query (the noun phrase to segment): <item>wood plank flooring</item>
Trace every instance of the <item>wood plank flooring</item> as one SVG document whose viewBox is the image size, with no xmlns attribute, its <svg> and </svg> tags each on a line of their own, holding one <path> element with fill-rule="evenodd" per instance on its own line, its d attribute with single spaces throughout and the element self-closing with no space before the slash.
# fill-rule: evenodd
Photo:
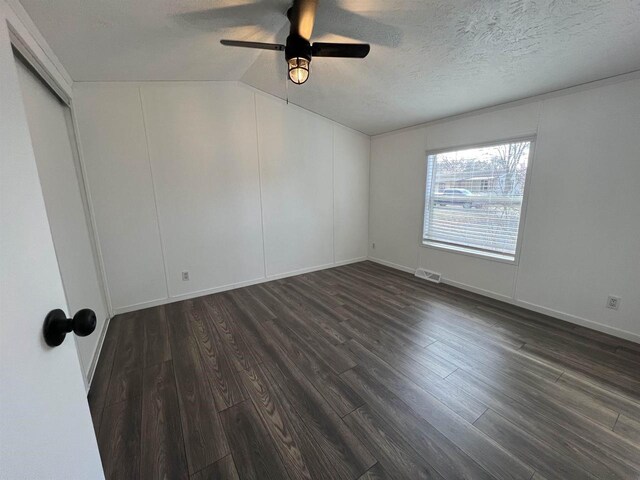
<svg viewBox="0 0 640 480">
<path fill-rule="evenodd" d="M 111 322 L 88 397 L 107 479 L 422 479 L 640 479 L 640 345 L 443 285 L 430 284 L 404 273 L 367 261 L 117 316 Z"/>
</svg>

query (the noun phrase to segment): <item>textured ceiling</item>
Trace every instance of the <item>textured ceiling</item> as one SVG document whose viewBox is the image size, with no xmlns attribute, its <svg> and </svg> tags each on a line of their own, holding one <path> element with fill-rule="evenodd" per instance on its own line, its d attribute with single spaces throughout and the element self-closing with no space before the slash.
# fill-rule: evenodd
<svg viewBox="0 0 640 480">
<path fill-rule="evenodd" d="M 24 7 L 75 81 L 194 80 L 237 80 L 290 101 L 370 135 L 640 69 L 640 0 L 320 0 L 313 41 L 365 41 L 372 44 L 371 54 L 364 60 L 314 58 L 311 78 L 303 87 L 285 83 L 286 66 L 281 52 L 249 50 L 219 46 L 220 38 L 284 42 L 289 28 L 284 13 L 290 3 L 285 0 L 108 0 L 20 0 Z"/>
</svg>

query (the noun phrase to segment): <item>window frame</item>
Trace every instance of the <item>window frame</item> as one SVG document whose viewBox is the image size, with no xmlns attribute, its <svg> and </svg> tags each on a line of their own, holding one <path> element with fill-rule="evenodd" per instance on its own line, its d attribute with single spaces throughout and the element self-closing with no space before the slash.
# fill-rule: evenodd
<svg viewBox="0 0 640 480">
<path fill-rule="evenodd" d="M 419 247 L 479 258 L 519 266 L 520 255 L 524 237 L 524 231 L 533 164 L 534 163 L 537 135 L 531 135 L 512 137 L 501 139 L 428 150 L 425 157 L 423 182 L 423 204 L 420 233 Z M 523 196 L 515 252 L 513 257 L 507 254 L 482 250 L 478 248 L 427 240 L 424 237 L 425 220 L 429 206 L 427 199 L 427 179 L 429 168 L 429 157 L 440 154 L 475 148 L 480 148 L 519 142 L 530 142 L 529 154 L 523 191 Z"/>
</svg>

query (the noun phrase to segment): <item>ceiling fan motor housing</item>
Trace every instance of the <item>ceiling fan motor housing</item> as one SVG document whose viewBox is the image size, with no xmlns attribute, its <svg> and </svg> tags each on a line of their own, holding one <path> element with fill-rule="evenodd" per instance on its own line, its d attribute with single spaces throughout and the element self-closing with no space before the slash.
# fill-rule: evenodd
<svg viewBox="0 0 640 480">
<path fill-rule="evenodd" d="M 311 46 L 310 42 L 298 35 L 291 34 L 287 37 L 285 51 L 285 56 L 287 61 L 293 58 L 304 58 L 310 62 L 312 57 L 312 53 Z"/>
</svg>

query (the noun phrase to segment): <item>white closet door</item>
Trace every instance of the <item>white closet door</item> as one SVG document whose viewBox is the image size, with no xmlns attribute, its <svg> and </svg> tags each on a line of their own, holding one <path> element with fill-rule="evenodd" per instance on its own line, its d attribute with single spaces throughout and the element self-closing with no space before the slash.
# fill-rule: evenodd
<svg viewBox="0 0 640 480">
<path fill-rule="evenodd" d="M 75 337 L 84 378 L 86 382 L 102 330 L 108 314 L 96 264 L 77 170 L 69 134 L 67 119 L 67 108 L 20 60 L 16 60 L 17 67 L 39 176 L 54 244 L 68 305 L 70 316 L 82 308 L 90 308 L 96 312 L 97 324 L 95 332 L 87 337 Z"/>
</svg>

